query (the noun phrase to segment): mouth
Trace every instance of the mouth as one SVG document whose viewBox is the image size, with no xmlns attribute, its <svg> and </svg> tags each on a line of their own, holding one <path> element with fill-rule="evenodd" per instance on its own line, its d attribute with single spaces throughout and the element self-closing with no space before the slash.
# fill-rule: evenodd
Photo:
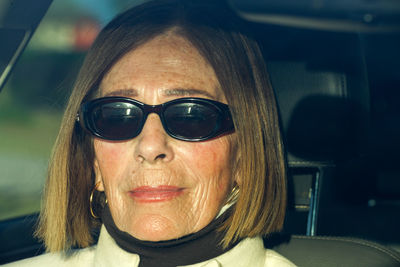
<svg viewBox="0 0 400 267">
<path fill-rule="evenodd" d="M 183 193 L 184 188 L 174 186 L 170 186 L 164 185 L 162 186 L 158 186 L 154 187 L 148 186 L 143 186 L 135 188 L 129 192 L 130 197 L 139 202 L 144 202 L 148 203 L 157 202 L 168 201 L 173 199 L 179 196 Z"/>
</svg>

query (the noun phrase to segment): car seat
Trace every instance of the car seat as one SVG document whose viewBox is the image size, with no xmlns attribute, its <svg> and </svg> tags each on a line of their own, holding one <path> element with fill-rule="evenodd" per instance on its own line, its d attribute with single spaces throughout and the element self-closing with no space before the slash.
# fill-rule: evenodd
<svg viewBox="0 0 400 267">
<path fill-rule="evenodd" d="M 400 258 L 397 252 L 381 245 L 353 237 L 370 238 L 368 231 L 363 234 L 350 232 L 351 226 L 360 219 L 355 216 L 358 208 L 343 200 L 346 189 L 346 183 L 351 184 L 361 178 L 353 175 L 362 164 L 354 165 L 352 172 L 342 166 L 351 166 L 352 162 L 364 160 L 369 148 L 370 124 L 370 93 L 364 55 L 362 53 L 359 36 L 355 34 L 323 32 L 312 30 L 289 29 L 283 27 L 262 25 L 268 29 L 257 30 L 264 33 L 260 37 L 264 45 L 265 55 L 272 85 L 276 93 L 287 154 L 288 168 L 288 210 L 283 234 L 266 238 L 266 246 L 271 247 L 301 266 L 400 266 Z M 341 217 L 331 210 L 342 210 Z M 361 196 L 356 190 L 352 196 L 356 198 Z M 368 221 L 366 217 L 364 229 L 368 229 Z M 338 221 L 342 227 L 337 229 Z M 343 237 L 335 237 L 331 235 L 339 235 Z"/>
</svg>

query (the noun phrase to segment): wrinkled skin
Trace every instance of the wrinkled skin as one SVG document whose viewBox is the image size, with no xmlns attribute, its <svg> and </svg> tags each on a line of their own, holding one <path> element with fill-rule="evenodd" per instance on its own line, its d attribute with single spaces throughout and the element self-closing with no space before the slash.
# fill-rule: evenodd
<svg viewBox="0 0 400 267">
<path fill-rule="evenodd" d="M 100 182 L 99 191 L 105 191 L 112 215 L 118 228 L 141 240 L 156 241 L 173 239 L 201 230 L 214 219 L 224 204 L 233 184 L 232 164 L 234 155 L 232 151 L 234 134 L 227 135 L 201 142 L 187 142 L 174 139 L 166 134 L 157 114 L 150 114 L 140 135 L 128 141 L 118 142 L 94 139 L 96 182 Z M 190 43 L 181 37 L 169 33 L 159 36 L 127 54 L 116 63 L 102 81 L 100 87 L 102 96 L 123 96 L 132 98 L 148 104 L 160 104 L 180 97 L 201 97 L 226 102 L 213 69 Z M 160 196 L 160 198 L 138 198 L 131 192 L 143 188 L 175 188 L 178 192 Z"/>
</svg>

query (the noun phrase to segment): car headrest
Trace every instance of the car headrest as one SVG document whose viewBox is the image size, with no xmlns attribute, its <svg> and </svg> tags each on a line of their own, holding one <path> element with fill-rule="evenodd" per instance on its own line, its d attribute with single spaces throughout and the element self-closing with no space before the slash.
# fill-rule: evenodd
<svg viewBox="0 0 400 267">
<path fill-rule="evenodd" d="M 266 60 L 272 85 L 276 93 L 288 155 L 289 165 L 304 165 L 317 162 L 322 163 L 353 156 L 363 147 L 362 143 L 367 137 L 369 106 L 369 92 L 365 68 L 357 41 L 348 42 L 337 47 L 333 44 L 325 45 L 326 41 L 311 38 L 298 41 L 299 47 L 295 58 L 288 57 L 281 59 Z M 300 59 L 297 54 L 303 55 Z"/>
</svg>

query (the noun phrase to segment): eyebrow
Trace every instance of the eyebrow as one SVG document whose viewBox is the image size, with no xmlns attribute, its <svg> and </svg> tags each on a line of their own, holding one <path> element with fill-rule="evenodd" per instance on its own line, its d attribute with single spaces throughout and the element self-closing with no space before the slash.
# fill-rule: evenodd
<svg viewBox="0 0 400 267">
<path fill-rule="evenodd" d="M 199 95 L 206 96 L 213 99 L 217 96 L 215 96 L 204 90 L 192 88 L 174 88 L 172 89 L 168 89 L 163 92 L 165 96 L 188 96 Z"/>
<path fill-rule="evenodd" d="M 163 94 L 166 96 L 187 96 L 200 95 L 208 97 L 212 99 L 216 98 L 217 97 L 204 90 L 192 88 L 172 88 L 174 89 L 169 89 L 163 90 Z M 138 97 L 139 95 L 138 90 L 134 89 L 117 89 L 119 90 L 112 91 L 105 94 L 104 96 L 119 96 L 134 97 Z"/>
<path fill-rule="evenodd" d="M 106 94 L 103 96 L 122 96 L 133 97 L 137 97 L 138 95 L 138 93 L 136 89 L 120 89 L 113 91 Z"/>
</svg>

